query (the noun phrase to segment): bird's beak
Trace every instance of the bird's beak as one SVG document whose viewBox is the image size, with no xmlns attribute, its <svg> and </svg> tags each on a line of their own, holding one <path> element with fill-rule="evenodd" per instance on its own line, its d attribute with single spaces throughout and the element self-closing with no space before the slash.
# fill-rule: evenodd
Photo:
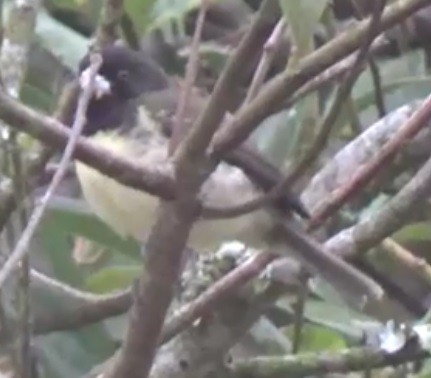
<svg viewBox="0 0 431 378">
<path fill-rule="evenodd" d="M 102 97 L 106 95 L 111 94 L 111 85 L 109 81 L 102 75 L 98 74 L 95 78 L 94 83 L 93 94 L 96 99 L 100 99 Z M 79 78 L 80 86 L 82 90 L 86 89 L 90 82 L 90 68 L 86 68 L 81 74 Z"/>
</svg>

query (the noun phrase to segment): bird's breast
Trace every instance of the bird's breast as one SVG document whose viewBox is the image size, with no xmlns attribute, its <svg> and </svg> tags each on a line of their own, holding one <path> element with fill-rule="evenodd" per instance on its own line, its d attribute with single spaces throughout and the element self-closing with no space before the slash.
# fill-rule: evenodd
<svg viewBox="0 0 431 378">
<path fill-rule="evenodd" d="M 94 212 L 99 217 L 115 231 L 123 237 L 132 237 L 142 242 L 146 241 L 150 230 L 155 220 L 158 201 L 157 197 L 144 192 L 123 185 L 81 162 L 76 162 L 76 171 L 84 197 Z M 253 213 L 231 219 L 211 220 L 201 220 L 196 222 L 191 232 L 189 240 L 189 246 L 198 250 L 212 250 L 218 248 L 223 241 L 238 240 L 252 246 L 260 248 L 264 245 L 263 235 L 267 233 L 270 223 L 269 215 L 263 211 L 258 211 Z M 221 164 L 204 184 L 201 190 L 201 196 L 204 203 L 213 206 L 225 207 L 237 205 L 255 197 L 259 193 L 240 169 Z M 147 141 L 129 140 L 118 134 L 110 133 L 99 133 L 92 138 L 92 142 L 107 148 L 115 154 L 129 157 L 146 165 L 155 167 L 159 164 L 167 164 L 167 144 L 157 140 Z"/>
</svg>

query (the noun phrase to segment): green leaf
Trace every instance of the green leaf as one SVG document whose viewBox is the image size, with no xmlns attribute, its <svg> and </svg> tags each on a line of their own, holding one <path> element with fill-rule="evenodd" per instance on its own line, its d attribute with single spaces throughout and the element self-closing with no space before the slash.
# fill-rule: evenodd
<svg viewBox="0 0 431 378">
<path fill-rule="evenodd" d="M 84 206 L 83 201 L 70 199 L 63 197 L 57 196 L 50 202 L 50 214 L 55 217 L 56 221 L 61 225 L 62 229 L 70 235 L 80 235 L 97 243 L 106 247 L 112 251 L 117 251 L 136 258 L 139 254 L 139 246 L 137 242 L 131 239 L 123 239 L 115 233 L 104 223 L 97 218 Z"/>
<path fill-rule="evenodd" d="M 86 280 L 85 285 L 86 288 L 96 293 L 108 293 L 117 290 L 125 289 L 131 285 L 133 281 L 139 274 L 142 269 L 138 266 L 114 266 L 110 267 L 104 268 L 93 274 Z"/>
<path fill-rule="evenodd" d="M 53 96 L 49 93 L 41 89 L 30 84 L 25 82 L 22 87 L 20 97 L 23 102 L 30 106 L 37 108 L 41 110 L 48 111 L 51 109 L 53 102 Z"/>
<path fill-rule="evenodd" d="M 182 19 L 186 14 L 188 12 L 196 8 L 201 4 L 201 0 L 159 0 L 152 3 L 154 3 L 151 9 L 150 28 L 155 28 L 160 27 L 171 21 L 177 21 Z"/>
<path fill-rule="evenodd" d="M 69 332 L 53 333 L 43 336 L 36 337 L 35 341 L 38 353 L 38 361 L 42 364 L 43 377 L 52 378 L 73 378 L 82 376 L 96 365 L 101 363 L 115 352 L 116 345 L 104 328 L 99 324 L 77 331 Z"/>
<path fill-rule="evenodd" d="M 316 26 L 319 22 L 329 2 L 328 0 L 279 0 L 282 11 L 292 34 L 295 42 L 297 46 L 294 46 L 300 51 L 298 54 L 300 59 L 310 50 L 310 46 L 313 42 L 313 36 Z"/>
<path fill-rule="evenodd" d="M 73 260 L 71 250 L 72 245 L 69 233 L 67 231 L 60 222 L 58 222 L 55 216 L 47 212 L 41 225 L 39 236 L 44 256 L 48 259 L 53 271 L 53 276 L 74 286 L 78 286 L 82 283 L 83 274 L 82 270 L 78 268 Z"/>
<path fill-rule="evenodd" d="M 355 311 L 344 305 L 340 305 L 337 303 L 332 303 L 316 300 L 309 300 L 306 305 L 305 310 L 305 318 L 315 324 L 320 325 L 341 333 L 345 336 L 355 339 L 362 337 L 365 324 L 372 324 L 379 325 L 373 319 L 365 315 Z"/>
<path fill-rule="evenodd" d="M 249 331 L 250 336 L 256 345 L 260 347 L 262 351 L 264 351 L 265 355 L 273 354 L 274 355 L 285 354 L 291 352 L 292 347 L 290 341 L 279 328 L 278 328 L 270 321 L 265 317 L 261 317 L 251 328 Z"/>
<path fill-rule="evenodd" d="M 431 222 L 418 222 L 404 227 L 393 235 L 394 239 L 399 242 L 404 242 L 409 240 L 422 241 L 431 241 Z"/>
<path fill-rule="evenodd" d="M 60 59 L 61 62 L 71 69 L 75 70 L 80 60 L 86 54 L 89 44 L 89 40 L 80 34 L 65 26 L 53 18 L 45 11 L 41 10 L 38 15 L 38 19 L 36 29 L 36 35 L 41 45 Z"/>
<path fill-rule="evenodd" d="M 318 325 L 304 324 L 302 330 L 301 335 L 300 352 L 306 352 L 335 351 L 343 349 L 347 347 L 345 340 L 341 336 L 340 334 L 329 329 Z M 292 338 L 293 330 L 293 326 L 289 326 L 284 332 Z"/>
<path fill-rule="evenodd" d="M 124 8 L 127 13 L 130 17 L 138 34 L 142 34 L 147 30 L 154 20 L 153 8 L 158 1 L 156 0 L 126 0 L 124 3 Z"/>
</svg>

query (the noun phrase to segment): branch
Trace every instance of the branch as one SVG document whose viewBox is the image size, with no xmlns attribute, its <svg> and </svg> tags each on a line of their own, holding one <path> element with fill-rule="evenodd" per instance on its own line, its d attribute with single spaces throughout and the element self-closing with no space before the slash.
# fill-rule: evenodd
<svg viewBox="0 0 431 378">
<path fill-rule="evenodd" d="M 243 68 L 248 66 L 249 61 L 253 58 L 256 50 L 261 48 L 266 39 L 262 41 L 262 36 L 266 36 L 265 30 L 267 29 L 268 23 L 276 22 L 279 16 L 279 11 L 278 4 L 270 0 L 266 0 L 262 2 L 261 7 L 248 31 L 242 39 L 238 47 L 228 60 L 214 88 L 210 98 L 187 138 L 189 140 L 188 144 L 193 144 L 194 148 L 186 152 L 191 155 L 202 153 L 211 140 L 214 134 L 222 121 L 226 111 L 234 101 L 234 93 L 233 88 L 240 87 L 242 76 Z"/>
<path fill-rule="evenodd" d="M 27 251 L 29 243 L 41 220 L 49 201 L 60 183 L 67 169 L 67 166 L 71 158 L 76 141 L 81 133 L 85 123 L 88 105 L 92 95 L 94 83 L 94 79 L 102 62 L 100 57 L 97 59 L 95 58 L 91 65 L 90 78 L 89 85 L 83 92 L 79 99 L 76 115 L 69 141 L 66 146 L 65 150 L 59 165 L 59 168 L 53 178 L 46 192 L 39 203 L 35 207 L 29 219 L 28 223 L 9 258 L 0 270 L 0 288 L 7 278 L 17 265 Z"/>
<path fill-rule="evenodd" d="M 355 194 L 373 178 L 377 172 L 383 168 L 406 143 L 406 142 L 412 138 L 423 128 L 427 125 L 427 121 L 431 118 L 431 96 L 429 96 L 405 124 L 401 128 L 399 132 L 383 146 L 377 155 L 372 158 L 369 162 L 354 174 L 351 180 L 331 194 L 330 198 L 324 203 L 313 213 L 313 217 L 307 226 L 311 230 L 319 226 L 332 214 L 337 210 L 350 198 Z"/>
<path fill-rule="evenodd" d="M 172 128 L 173 130 L 169 145 L 169 154 L 172 155 L 176 148 L 187 132 L 187 125 L 184 118 L 186 114 L 189 105 L 191 92 L 198 73 L 199 65 L 199 46 L 201 41 L 201 37 L 209 4 L 208 0 L 202 2 L 199 10 L 192 42 L 190 55 L 187 63 L 185 80 L 180 97 L 178 102 L 176 111 L 174 115 Z"/>
<path fill-rule="evenodd" d="M 231 295 L 240 287 L 255 277 L 277 256 L 269 252 L 262 252 L 247 261 L 218 280 L 194 300 L 180 308 L 165 324 L 161 337 L 160 344 L 164 344 L 192 324 L 195 320 L 204 315 L 216 310 L 216 304 L 220 304 L 227 296 Z"/>
<path fill-rule="evenodd" d="M 376 213 L 352 227 L 342 231 L 327 241 L 325 245 L 330 253 L 347 258 L 355 256 L 368 250 L 399 229 L 410 218 L 415 207 L 423 206 L 423 203 L 429 195 L 429 189 L 431 186 L 431 160 L 430 158 L 411 180 L 384 206 Z"/>
<path fill-rule="evenodd" d="M 243 142 L 257 126 L 262 121 L 305 83 L 361 46 L 363 40 L 368 31 L 369 21 L 365 20 L 357 24 L 357 26 L 335 38 L 320 48 L 301 60 L 295 72 L 285 71 L 274 78 L 263 88 L 258 96 L 246 106 L 239 110 L 229 122 L 217 134 L 213 141 L 211 148 L 212 155 L 219 156 Z M 380 33 L 400 22 L 415 12 L 429 4 L 428 0 L 408 0 L 401 3 L 395 3 L 386 7 L 381 18 Z"/>
<path fill-rule="evenodd" d="M 174 202 L 161 202 L 155 223 L 148 239 L 144 259 L 145 270 L 141 276 L 137 286 L 135 300 L 131 312 L 125 340 L 114 365 L 105 375 L 110 378 L 142 378 L 148 376 L 154 357 L 165 315 L 172 298 L 174 285 L 178 278 L 183 251 L 190 231 L 198 215 L 199 207 L 197 195 L 201 185 L 215 167 L 204 155 L 205 151 L 213 136 L 229 104 L 230 96 L 240 76 L 246 57 L 255 48 L 256 42 L 251 38 L 267 9 L 274 7 L 274 2 L 266 0 L 262 5 L 257 18 L 230 61 L 225 67 L 216 85 L 208 104 L 188 134 L 179 145 L 174 156 L 176 184 L 176 197 Z"/>
<path fill-rule="evenodd" d="M 174 195 L 174 184 L 168 167 L 165 169 L 158 169 L 146 167 L 131 160 L 113 154 L 109 151 L 94 144 L 84 138 L 80 137 L 76 144 L 73 156 L 86 164 L 95 168 L 104 174 L 115 179 L 125 185 L 138 189 L 146 191 L 153 195 L 160 196 L 166 199 L 171 199 Z M 22 104 L 9 96 L 4 92 L 0 90 L 0 118 L 13 127 L 23 132 L 27 133 L 40 140 L 49 146 L 59 149 L 64 149 L 69 139 L 70 130 L 62 124 L 51 117 L 42 114 Z"/>
<path fill-rule="evenodd" d="M 132 303 L 131 290 L 108 295 L 96 295 L 80 291 L 43 275 L 36 271 L 32 270 L 32 290 L 37 289 L 58 298 L 56 300 L 66 302 L 67 312 L 62 308 L 54 313 L 36 317 L 34 327 L 35 334 L 44 334 L 55 331 L 69 330 L 82 327 L 105 319 L 125 313 L 130 307 Z M 261 272 L 276 256 L 268 252 L 263 252 L 253 257 L 221 278 L 196 298 L 179 309 L 166 321 L 162 331 L 160 344 L 164 344 L 204 314 L 215 310 L 225 297 L 230 295 L 236 290 Z"/>
<path fill-rule="evenodd" d="M 259 91 L 262 86 L 270 68 L 286 28 L 286 23 L 283 17 L 275 26 L 271 34 L 265 44 L 263 49 L 263 53 L 257 67 L 251 83 L 247 93 L 246 99 L 244 100 L 244 104 L 249 103 L 256 95 Z"/>
<path fill-rule="evenodd" d="M 319 131 L 311 145 L 292 170 L 282 178 L 266 193 L 249 201 L 239 205 L 228 208 L 216 208 L 206 209 L 205 216 L 212 219 L 233 217 L 245 214 L 262 208 L 283 195 L 291 187 L 318 156 L 320 152 L 326 144 L 327 140 L 340 112 L 340 109 L 348 96 L 357 78 L 363 70 L 363 64 L 370 52 L 373 40 L 378 30 L 381 13 L 384 7 L 385 1 L 375 2 L 375 8 L 369 28 L 369 32 L 365 37 L 364 41 L 355 57 L 346 58 L 317 77 L 306 84 L 290 99 L 289 104 L 292 104 L 307 93 L 317 84 L 320 85 L 327 82 L 333 76 L 338 77 L 347 71 L 335 95 L 334 101 L 320 123 L 317 128 Z M 375 48 L 379 45 L 375 44 Z"/>
<path fill-rule="evenodd" d="M 131 289 L 122 292 L 106 295 L 98 295 L 78 290 L 70 286 L 46 276 L 34 270 L 31 270 L 31 293 L 36 299 L 39 295 L 48 296 L 59 304 L 58 308 L 54 311 L 40 313 L 36 312 L 33 327 L 35 334 L 44 334 L 57 331 L 69 330 L 85 326 L 105 319 L 111 317 L 123 314 L 130 308 L 132 301 Z"/>
<path fill-rule="evenodd" d="M 338 352 L 328 353 L 315 353 L 301 354 L 294 356 L 290 356 L 258 357 L 253 359 L 234 362 L 230 369 L 233 377 L 238 378 L 279 378 L 291 376 L 300 377 L 305 377 L 333 373 L 346 373 L 368 369 L 379 368 L 387 366 L 395 366 L 410 362 L 420 361 L 429 357 L 429 353 L 425 350 L 421 350 L 414 342 L 413 345 L 408 345 L 400 351 L 393 353 L 388 353 L 378 349 L 369 347 L 363 348 L 354 348 Z"/>
</svg>

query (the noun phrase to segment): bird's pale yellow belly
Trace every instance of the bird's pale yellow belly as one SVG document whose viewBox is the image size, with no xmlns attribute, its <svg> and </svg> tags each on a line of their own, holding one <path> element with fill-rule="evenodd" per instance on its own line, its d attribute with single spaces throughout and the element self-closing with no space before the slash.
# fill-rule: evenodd
<svg viewBox="0 0 431 378">
<path fill-rule="evenodd" d="M 84 197 L 94 212 L 117 233 L 124 237 L 132 236 L 143 243 L 146 239 L 155 219 L 158 202 L 157 198 L 145 192 L 133 189 L 125 186 L 82 163 L 76 162 L 76 170 Z M 218 247 L 223 241 L 238 240 L 252 246 L 260 248 L 265 244 L 262 235 L 267 231 L 270 222 L 269 215 L 263 211 L 259 211 L 247 215 L 231 219 L 221 220 L 197 221 L 191 233 L 189 240 L 189 246 L 198 250 L 212 250 Z M 239 169 L 221 165 L 207 181 L 201 191 L 204 202 L 216 206 L 230 206 L 238 204 L 253 198 L 257 194 L 250 182 Z M 126 140 L 116 135 L 104 133 L 95 136 L 92 141 L 102 145 L 115 153 L 130 156 L 149 164 L 165 163 L 166 159 L 166 151 L 162 148 L 158 149 L 150 148 L 144 149 L 135 142 Z"/>
</svg>

